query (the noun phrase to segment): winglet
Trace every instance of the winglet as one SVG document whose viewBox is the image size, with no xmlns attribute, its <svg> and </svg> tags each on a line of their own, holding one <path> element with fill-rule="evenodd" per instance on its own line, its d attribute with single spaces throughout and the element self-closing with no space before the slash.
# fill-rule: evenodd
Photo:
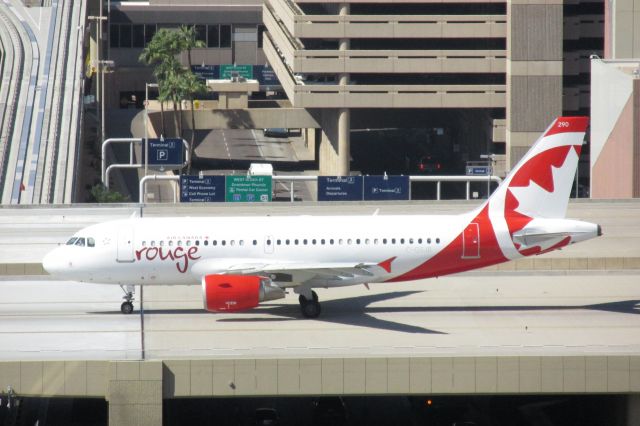
<svg viewBox="0 0 640 426">
<path fill-rule="evenodd" d="M 381 267 L 388 273 L 392 272 L 391 271 L 391 264 L 396 258 L 396 256 L 392 257 L 377 264 Z"/>
</svg>

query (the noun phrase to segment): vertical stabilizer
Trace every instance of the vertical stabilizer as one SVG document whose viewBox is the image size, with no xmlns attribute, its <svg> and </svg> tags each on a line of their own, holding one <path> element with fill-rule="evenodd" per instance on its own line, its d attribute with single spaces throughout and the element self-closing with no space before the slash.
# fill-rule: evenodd
<svg viewBox="0 0 640 426">
<path fill-rule="evenodd" d="M 570 193 L 575 176 L 578 161 L 588 122 L 588 117 L 558 117 L 550 126 L 512 170 L 482 208 L 488 207 L 488 214 L 499 242 L 507 258 L 511 259 L 520 256 L 509 237 L 522 229 L 535 218 L 565 218 Z"/>
<path fill-rule="evenodd" d="M 516 216 L 523 215 L 528 217 L 557 218 L 565 217 L 570 193 L 574 180 L 579 157 L 588 123 L 588 117 L 558 117 L 512 170 L 488 201 L 489 205 L 503 206 L 504 216 Z"/>
</svg>

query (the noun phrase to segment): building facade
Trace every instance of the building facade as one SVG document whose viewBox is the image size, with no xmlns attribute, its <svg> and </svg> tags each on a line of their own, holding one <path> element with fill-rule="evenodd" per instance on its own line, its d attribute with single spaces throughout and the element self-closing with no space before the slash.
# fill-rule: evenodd
<svg viewBox="0 0 640 426">
<path fill-rule="evenodd" d="M 319 139 L 320 172 L 324 174 L 348 174 L 350 167 L 350 130 L 373 127 L 382 121 L 386 127 L 445 127 L 462 129 L 457 145 L 480 145 L 461 159 L 476 159 L 479 152 L 495 152 L 508 171 L 555 117 L 562 114 L 589 114 L 589 56 L 603 54 L 604 0 L 511 0 L 507 1 L 361 0 L 344 1 L 290 0 L 190 1 L 188 6 L 169 0 L 152 0 L 148 2 L 113 2 L 109 20 L 108 57 L 116 62 L 116 72 L 107 77 L 108 104 L 113 108 L 134 104 L 140 108 L 145 82 L 153 81 L 150 70 L 136 60 L 145 45 L 159 28 L 195 24 L 199 37 L 208 47 L 193 51 L 193 63 L 211 66 L 227 64 L 248 65 L 270 64 L 292 106 L 308 110 L 322 127 Z"/>
<path fill-rule="evenodd" d="M 409 108 L 439 110 L 487 110 L 489 118 L 484 126 L 491 128 L 495 151 L 504 152 L 507 170 L 519 159 L 554 117 L 563 114 L 583 114 L 589 111 L 589 54 L 602 52 L 603 18 L 603 1 L 566 1 L 556 0 L 460 1 L 391 0 L 387 1 L 295 0 L 264 0 L 263 19 L 268 32 L 264 44 L 265 55 L 276 71 L 286 93 L 294 106 L 334 111 L 330 119 L 338 123 L 338 130 L 348 122 L 349 110 L 361 108 Z M 342 164 L 328 169 L 346 172 L 343 147 L 348 147 L 348 131 L 333 135 L 329 129 L 323 151 L 331 162 Z"/>
</svg>

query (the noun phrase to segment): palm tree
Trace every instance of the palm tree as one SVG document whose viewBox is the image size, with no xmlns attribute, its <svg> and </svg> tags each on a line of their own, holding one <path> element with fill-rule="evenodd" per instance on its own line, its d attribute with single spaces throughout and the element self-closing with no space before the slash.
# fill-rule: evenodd
<svg viewBox="0 0 640 426">
<path fill-rule="evenodd" d="M 182 118 L 182 100 L 189 99 L 191 108 L 191 131 L 189 149 L 189 156 L 188 173 L 191 169 L 191 159 L 193 155 L 195 140 L 195 126 L 194 103 L 195 97 L 205 91 L 205 85 L 191 72 L 192 62 L 191 51 L 195 48 L 205 47 L 201 40 L 197 40 L 195 27 L 182 26 L 178 31 L 165 29 L 159 30 L 141 54 L 139 60 L 146 64 L 155 66 L 153 73 L 157 80 L 161 108 L 162 128 L 163 134 L 165 134 L 164 102 L 172 102 L 174 113 L 175 133 L 181 137 L 183 133 Z M 186 50 L 189 64 L 189 68 L 185 69 L 180 63 L 176 56 Z"/>
<path fill-rule="evenodd" d="M 170 74 L 176 70 L 175 62 L 177 62 L 176 57 L 182 50 L 182 45 L 181 38 L 177 32 L 166 29 L 160 29 L 154 36 L 150 42 L 144 49 L 139 58 L 140 61 L 148 65 L 155 65 L 154 74 L 157 81 L 159 93 L 167 93 L 164 87 Z M 159 96 L 161 110 L 162 134 L 166 134 L 164 111 L 164 102 L 170 98 L 166 96 Z"/>
<path fill-rule="evenodd" d="M 173 104 L 173 113 L 175 128 L 175 134 L 182 137 L 182 126 L 179 117 L 181 114 L 181 100 L 183 99 L 181 87 L 183 85 L 181 81 L 184 70 L 175 56 L 171 56 L 161 63 L 157 65 L 154 72 L 162 81 L 162 85 L 159 84 L 159 90 L 164 100 L 169 101 Z"/>
<path fill-rule="evenodd" d="M 195 110 L 194 105 L 195 95 L 205 92 L 205 86 L 192 72 L 192 59 L 191 55 L 192 49 L 205 47 L 205 43 L 196 38 L 196 33 L 195 26 L 181 26 L 178 32 L 183 49 L 187 51 L 187 55 L 189 67 L 184 83 L 185 92 L 188 96 L 190 102 L 191 112 L 191 131 L 189 147 L 189 160 L 187 168 L 187 173 L 191 173 L 191 164 L 194 151 L 195 137 Z"/>
<path fill-rule="evenodd" d="M 191 166 L 194 153 L 195 143 L 195 110 L 194 103 L 196 96 L 206 92 L 206 87 L 201 79 L 191 72 L 182 74 L 181 79 L 181 90 L 184 97 L 189 99 L 191 108 L 191 131 L 189 149 L 189 159 L 187 167 L 187 174 L 191 174 Z"/>
</svg>

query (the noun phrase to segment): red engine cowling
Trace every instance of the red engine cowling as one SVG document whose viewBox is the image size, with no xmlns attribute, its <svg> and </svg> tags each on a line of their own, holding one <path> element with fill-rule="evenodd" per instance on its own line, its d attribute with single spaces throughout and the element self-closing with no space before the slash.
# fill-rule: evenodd
<svg viewBox="0 0 640 426">
<path fill-rule="evenodd" d="M 280 287 L 273 285 L 269 279 L 261 276 L 227 275 L 207 275 L 202 279 L 202 283 L 204 300 L 204 306 L 206 310 L 216 312 L 232 312 L 250 309 L 258 305 L 260 301 L 268 300 L 272 300 L 284 297 L 284 292 Z"/>
</svg>

